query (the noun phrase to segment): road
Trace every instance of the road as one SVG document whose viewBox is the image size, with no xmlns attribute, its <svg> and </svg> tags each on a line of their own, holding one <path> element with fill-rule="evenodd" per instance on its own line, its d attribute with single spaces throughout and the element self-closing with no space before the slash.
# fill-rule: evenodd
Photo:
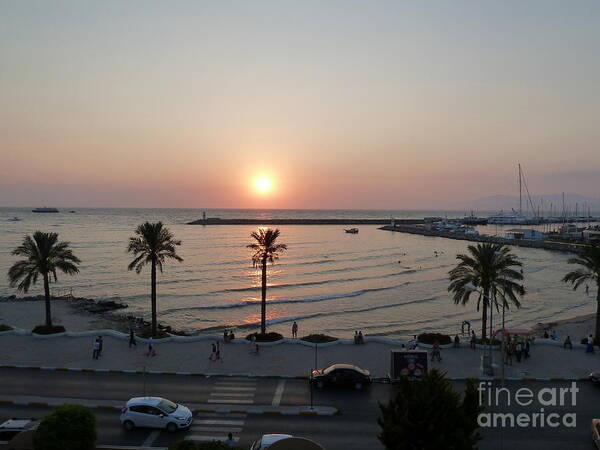
<svg viewBox="0 0 600 450">
<path fill-rule="evenodd" d="M 166 447 L 172 442 L 193 436 L 197 439 L 208 439 L 226 436 L 230 430 L 239 440 L 239 446 L 247 447 L 262 434 L 276 432 L 292 434 L 307 437 L 319 442 L 329 450 L 340 450 L 354 448 L 379 450 L 383 448 L 377 438 L 378 401 L 384 402 L 392 396 L 395 388 L 386 384 L 374 384 L 369 390 L 362 392 L 335 389 L 314 391 L 315 405 L 333 406 L 341 410 L 339 415 L 324 417 L 290 415 L 198 412 L 191 430 L 170 434 L 166 432 L 138 429 L 130 433 L 124 431 L 119 424 L 117 410 L 95 409 L 99 426 L 100 445 L 113 445 Z M 225 404 L 242 410 L 249 405 L 272 405 L 274 410 L 279 405 L 308 405 L 310 401 L 310 390 L 305 380 L 285 379 L 255 379 L 183 376 L 41 371 L 37 370 L 0 369 L 0 397 L 27 395 L 63 398 L 78 398 L 125 402 L 129 397 L 146 394 L 162 396 L 181 403 Z M 576 412 L 577 427 L 483 428 L 480 449 L 485 450 L 511 449 L 517 450 L 541 447 L 545 449 L 591 449 L 589 425 L 591 419 L 600 415 L 600 390 L 586 382 L 579 382 L 576 407 L 547 407 L 544 412 Z M 0 405 L 0 420 L 12 417 L 41 417 L 53 408 L 30 406 Z M 549 387 L 570 388 L 570 382 L 511 382 L 506 385 L 512 393 L 522 388 L 530 388 L 536 396 L 539 390 Z M 485 412 L 539 413 L 540 406 L 521 407 L 513 403 L 508 407 L 488 407 Z M 460 390 L 464 389 L 464 382 L 454 382 L 455 387 Z"/>
</svg>

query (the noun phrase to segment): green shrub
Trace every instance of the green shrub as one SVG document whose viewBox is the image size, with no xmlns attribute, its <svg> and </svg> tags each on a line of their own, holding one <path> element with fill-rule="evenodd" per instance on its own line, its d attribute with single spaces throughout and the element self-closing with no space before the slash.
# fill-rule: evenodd
<svg viewBox="0 0 600 450">
<path fill-rule="evenodd" d="M 137 333 L 136 334 L 137 337 L 144 338 L 149 338 L 153 335 L 150 329 L 146 330 L 144 330 Z M 170 337 L 170 334 L 162 330 L 157 330 L 155 335 L 154 338 L 156 339 L 160 339 Z"/>
<path fill-rule="evenodd" d="M 313 343 L 324 343 L 336 341 L 338 340 L 338 338 L 330 336 L 323 334 L 310 334 L 310 335 L 302 337 L 301 340 Z"/>
<path fill-rule="evenodd" d="M 184 441 L 179 441 L 168 446 L 168 450 L 244 450 L 239 447 L 230 447 L 222 442 L 218 441 L 208 442 Z"/>
<path fill-rule="evenodd" d="M 89 408 L 78 405 L 64 405 L 58 407 L 52 412 L 43 418 L 34 436 L 34 446 L 35 450 L 93 450 L 97 439 L 96 418 Z"/>
<path fill-rule="evenodd" d="M 452 341 L 450 336 L 445 334 L 437 333 L 423 333 L 418 336 L 418 342 L 432 345 L 436 340 L 441 345 L 450 344 Z"/>
<path fill-rule="evenodd" d="M 9 331 L 13 329 L 14 328 L 10 326 L 5 324 L 0 324 L 0 332 L 7 331 Z"/>
<path fill-rule="evenodd" d="M 283 337 L 281 334 L 274 332 L 268 332 L 270 333 L 263 334 L 257 333 L 253 333 L 249 334 L 246 338 L 248 340 L 252 340 L 252 336 L 256 336 L 256 342 L 272 342 L 277 341 L 283 339 Z"/>
<path fill-rule="evenodd" d="M 51 334 L 62 333 L 66 331 L 63 325 L 54 325 L 50 326 L 42 325 L 38 325 L 31 331 L 36 334 L 47 335 Z"/>
</svg>

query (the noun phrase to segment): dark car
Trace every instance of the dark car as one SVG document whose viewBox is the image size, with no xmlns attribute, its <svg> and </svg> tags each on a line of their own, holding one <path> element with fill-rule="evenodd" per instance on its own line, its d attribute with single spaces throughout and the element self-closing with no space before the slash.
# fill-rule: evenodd
<svg viewBox="0 0 600 450">
<path fill-rule="evenodd" d="M 589 376 L 590 381 L 592 381 L 595 385 L 600 386 L 600 372 L 592 372 Z"/>
<path fill-rule="evenodd" d="M 310 380 L 316 387 L 321 388 L 327 385 L 334 386 L 350 386 L 359 390 L 371 384 L 372 382 L 369 371 L 354 365 L 348 364 L 335 364 L 326 368 L 314 370 L 312 371 Z"/>
</svg>

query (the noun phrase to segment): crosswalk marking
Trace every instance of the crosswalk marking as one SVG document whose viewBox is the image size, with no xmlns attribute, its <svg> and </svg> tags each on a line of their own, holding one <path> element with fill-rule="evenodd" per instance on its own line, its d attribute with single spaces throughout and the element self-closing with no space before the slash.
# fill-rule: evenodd
<svg viewBox="0 0 600 450">
<path fill-rule="evenodd" d="M 221 391 L 255 391 L 257 387 L 246 387 L 232 386 L 228 386 L 226 387 L 215 387 L 215 389 L 217 389 Z"/>
<path fill-rule="evenodd" d="M 228 439 L 228 435 L 222 436 L 215 436 L 195 435 L 185 436 L 185 440 L 190 440 L 206 442 L 219 441 L 224 441 Z M 233 437 L 233 441 L 238 442 L 239 441 L 239 437 Z"/>
<path fill-rule="evenodd" d="M 162 430 L 153 430 L 148 436 L 145 440 L 142 445 L 142 447 L 148 447 L 152 446 L 152 445 L 158 437 L 161 431 Z"/>
<path fill-rule="evenodd" d="M 198 427 L 191 427 L 191 431 L 196 432 L 223 432 L 240 433 L 242 430 L 241 426 L 236 428 L 226 427 L 204 426 L 200 426 Z"/>
<path fill-rule="evenodd" d="M 272 403 L 272 406 L 279 406 L 281 401 L 282 396 L 284 391 L 286 379 L 283 379 L 279 381 L 279 382 L 276 389 Z"/>
<path fill-rule="evenodd" d="M 209 398 L 206 403 L 221 404 L 253 404 L 255 400 L 251 399 L 237 399 L 217 398 Z"/>
<path fill-rule="evenodd" d="M 194 425 L 192 425 L 193 428 L 195 424 L 215 425 L 238 425 L 236 426 L 244 425 L 245 421 L 246 420 L 227 420 L 211 419 L 207 419 L 205 420 L 196 420 L 194 421 Z"/>
<path fill-rule="evenodd" d="M 187 440 L 207 442 L 216 441 L 224 441 L 228 439 L 228 434 L 238 434 L 242 432 L 246 417 L 246 414 L 234 413 L 235 414 L 213 413 L 197 413 L 194 421 L 190 428 L 189 433 L 184 439 Z M 233 436 L 233 440 L 237 443 L 240 437 Z"/>
<path fill-rule="evenodd" d="M 233 397 L 254 397 L 254 393 L 249 393 L 231 392 L 227 392 L 223 393 L 219 392 L 214 392 L 210 393 L 210 396 L 214 396 Z"/>
</svg>

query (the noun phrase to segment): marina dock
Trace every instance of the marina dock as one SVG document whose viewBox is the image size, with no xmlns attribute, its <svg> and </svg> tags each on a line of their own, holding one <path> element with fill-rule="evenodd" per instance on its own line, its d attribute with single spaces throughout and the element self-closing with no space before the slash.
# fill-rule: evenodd
<svg viewBox="0 0 600 450">
<path fill-rule="evenodd" d="M 457 233 L 446 231 L 440 231 L 426 228 L 414 225 L 397 224 L 393 227 L 390 225 L 384 226 L 379 229 L 383 230 L 392 231 L 426 236 L 448 238 L 447 239 L 463 240 L 475 242 L 487 242 L 531 248 L 536 248 L 555 251 L 574 253 L 579 253 L 587 246 L 583 244 L 566 243 L 554 241 L 541 241 L 518 239 L 509 239 L 495 236 L 483 235 L 468 235 L 461 233 Z"/>
</svg>

